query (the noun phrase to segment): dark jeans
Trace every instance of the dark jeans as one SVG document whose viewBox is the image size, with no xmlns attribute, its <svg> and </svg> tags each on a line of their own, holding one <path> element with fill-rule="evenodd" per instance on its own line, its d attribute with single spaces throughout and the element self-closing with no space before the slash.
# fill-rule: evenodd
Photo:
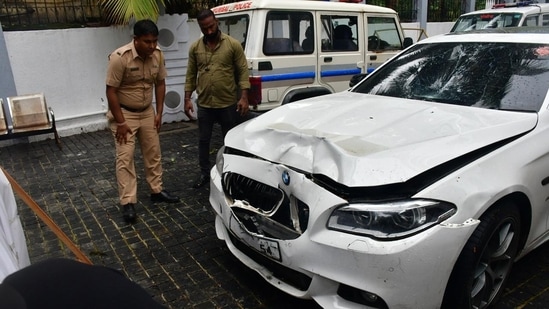
<svg viewBox="0 0 549 309">
<path fill-rule="evenodd" d="M 199 164 L 202 175 L 209 176 L 209 172 L 211 168 L 210 159 L 210 143 L 214 125 L 216 123 L 220 123 L 223 138 L 225 137 L 226 133 L 236 125 L 238 121 L 238 116 L 236 110 L 236 104 L 225 108 L 208 108 L 198 107 L 197 116 L 198 116 L 199 138 Z"/>
</svg>

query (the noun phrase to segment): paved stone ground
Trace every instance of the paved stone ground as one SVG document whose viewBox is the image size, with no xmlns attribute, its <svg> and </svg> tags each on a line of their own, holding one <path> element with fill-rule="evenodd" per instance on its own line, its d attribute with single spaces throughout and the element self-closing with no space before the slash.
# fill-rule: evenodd
<svg viewBox="0 0 549 309">
<path fill-rule="evenodd" d="M 138 221 L 132 225 L 125 224 L 117 206 L 117 192 L 114 171 L 114 142 L 107 130 L 60 138 L 64 149 L 59 150 L 53 140 L 28 143 L 24 141 L 7 147 L 0 147 L 0 165 L 15 179 L 94 263 L 122 270 L 127 276 L 145 288 L 160 302 L 171 308 L 319 308 L 314 302 L 295 299 L 273 288 L 232 256 L 215 234 L 213 213 L 209 206 L 207 188 L 196 190 L 189 187 L 198 175 L 197 164 L 197 132 L 195 123 L 182 122 L 164 125 L 161 135 L 164 172 L 164 187 L 182 198 L 179 204 L 150 204 L 149 193 L 142 170 L 143 164 L 138 154 L 136 165 L 140 178 L 138 184 Z M 494 308 L 549 308 L 549 245 L 545 245 L 516 264 L 505 296 Z M 27 236 L 29 253 L 32 263 L 54 257 L 75 257 L 18 197 L 20 216 Z M 213 141 L 212 160 L 222 139 L 216 134 Z"/>
</svg>

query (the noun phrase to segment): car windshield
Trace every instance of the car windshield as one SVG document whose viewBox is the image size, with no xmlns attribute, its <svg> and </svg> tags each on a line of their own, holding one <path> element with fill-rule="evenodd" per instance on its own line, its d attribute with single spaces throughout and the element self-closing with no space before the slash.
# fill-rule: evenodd
<svg viewBox="0 0 549 309">
<path fill-rule="evenodd" d="M 493 109 L 523 111 L 539 111 L 546 96 L 549 85 L 549 45 L 517 43 L 464 42 L 466 43 L 449 43 L 417 44 L 376 71 L 353 90 L 355 92 L 459 105 Z"/>
<path fill-rule="evenodd" d="M 514 27 L 518 26 L 523 14 L 521 13 L 514 13 L 510 12 L 508 13 L 485 13 L 472 15 L 462 16 L 457 20 L 452 29 L 451 32 L 462 31 L 467 31 L 479 29 L 499 28 L 508 27 Z"/>
</svg>

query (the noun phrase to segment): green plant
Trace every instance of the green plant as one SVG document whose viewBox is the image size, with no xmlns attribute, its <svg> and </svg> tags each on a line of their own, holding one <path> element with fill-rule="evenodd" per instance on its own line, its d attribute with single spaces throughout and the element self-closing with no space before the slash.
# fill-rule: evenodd
<svg viewBox="0 0 549 309">
<path fill-rule="evenodd" d="M 165 0 L 100 0 L 100 5 L 105 15 L 105 20 L 109 23 L 117 25 L 127 25 L 132 20 L 150 19 L 156 22 L 160 13 L 160 7 L 164 8 L 165 4 Z"/>
</svg>

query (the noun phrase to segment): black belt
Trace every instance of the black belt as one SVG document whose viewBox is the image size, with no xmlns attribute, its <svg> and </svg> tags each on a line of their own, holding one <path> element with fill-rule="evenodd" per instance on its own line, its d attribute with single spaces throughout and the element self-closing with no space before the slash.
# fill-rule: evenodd
<svg viewBox="0 0 549 309">
<path fill-rule="evenodd" d="M 142 112 L 149 108 L 149 106 L 146 107 L 141 109 L 137 109 L 128 107 L 122 104 L 119 104 L 121 108 L 122 108 L 128 111 L 136 113 Z"/>
</svg>

